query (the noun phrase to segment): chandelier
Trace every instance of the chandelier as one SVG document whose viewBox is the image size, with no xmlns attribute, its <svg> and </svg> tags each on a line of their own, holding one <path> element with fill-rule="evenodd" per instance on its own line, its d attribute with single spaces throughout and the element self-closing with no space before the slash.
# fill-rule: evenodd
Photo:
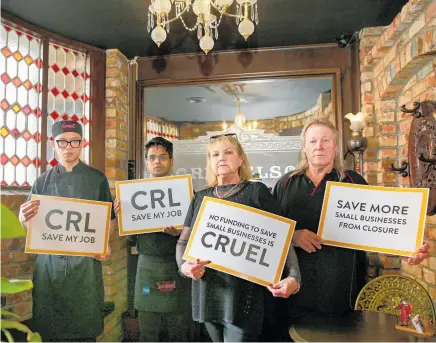
<svg viewBox="0 0 436 343">
<path fill-rule="evenodd" d="M 247 40 L 250 35 L 254 32 L 254 23 L 258 24 L 258 20 L 257 0 L 236 0 L 236 14 L 228 13 L 228 11 L 234 0 L 151 0 L 148 15 L 148 32 L 151 32 L 151 37 L 158 47 L 164 42 L 170 30 L 170 23 L 178 19 L 180 19 L 184 27 L 189 31 L 193 31 L 197 30 L 197 35 L 200 47 L 206 54 L 213 49 L 214 41 L 218 39 L 218 28 L 224 15 L 235 18 L 239 33 Z M 190 13 L 192 9 L 196 17 L 196 24 L 192 27 L 188 27 L 183 17 L 185 13 Z"/>
<path fill-rule="evenodd" d="M 238 110 L 234 118 L 234 125 L 235 125 L 241 129 L 248 130 L 255 130 L 257 127 L 257 121 L 253 121 L 252 123 L 248 123 L 247 124 L 245 114 L 241 113 L 240 106 L 240 102 L 241 102 L 240 98 L 236 96 L 237 102 Z M 226 130 L 228 127 L 226 122 L 224 121 L 222 125 L 223 130 Z"/>
</svg>

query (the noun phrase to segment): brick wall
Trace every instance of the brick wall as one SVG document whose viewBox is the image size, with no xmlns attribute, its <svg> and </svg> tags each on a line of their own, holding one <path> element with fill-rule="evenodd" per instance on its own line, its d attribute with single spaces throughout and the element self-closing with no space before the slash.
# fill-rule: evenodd
<svg viewBox="0 0 436 343">
<path fill-rule="evenodd" d="M 365 155 L 364 173 L 368 182 L 373 185 L 401 187 L 410 187 L 410 180 L 389 170 L 389 165 L 393 163 L 398 166 L 407 156 L 408 135 L 410 130 L 411 116 L 400 111 L 400 106 L 405 104 L 410 108 L 413 101 L 436 100 L 435 76 L 436 68 L 436 59 L 433 55 L 436 51 L 436 2 L 429 0 L 410 0 L 389 26 L 385 27 L 368 28 L 361 31 L 360 51 L 361 89 L 361 110 L 369 114 L 368 125 L 365 129 L 364 133 L 368 140 L 368 149 Z M 399 273 L 416 278 L 429 292 L 436 301 L 436 215 L 427 219 L 425 239 L 431 246 L 433 253 L 432 257 L 418 266 L 410 266 L 397 257 L 387 255 L 369 254 L 370 267 L 368 272 L 371 277 L 387 273 Z"/>
<path fill-rule="evenodd" d="M 115 180 L 127 180 L 128 140 L 128 60 L 119 50 L 108 50 L 106 61 L 106 162 L 105 173 L 109 181 L 112 193 L 115 198 Z M 126 239 L 119 237 L 117 232 L 110 241 L 112 252 L 110 260 L 103 264 L 105 292 L 105 301 L 114 301 L 116 310 L 105 318 L 105 325 L 103 334 L 97 339 L 101 341 L 116 342 L 123 339 L 121 315 L 127 308 L 127 258 Z"/>
<path fill-rule="evenodd" d="M 335 122 L 332 110 L 331 97 L 331 92 L 321 93 L 315 106 L 303 112 L 290 115 L 273 118 L 274 119 L 257 120 L 257 129 L 263 130 L 267 133 L 274 133 L 278 135 L 282 131 L 286 131 L 288 135 L 291 129 L 295 129 L 302 128 L 306 123 L 315 118 L 326 118 L 334 122 Z M 207 132 L 216 131 L 221 131 L 223 128 L 223 121 L 212 122 L 196 123 L 180 123 L 180 139 L 195 139 L 199 136 L 205 136 Z M 250 121 L 245 124 L 253 125 L 254 121 Z M 226 122 L 227 126 L 231 124 L 231 122 Z"/>
<path fill-rule="evenodd" d="M 20 239 L 6 240 L 1 240 L 1 275 L 8 278 L 27 279 L 31 279 L 33 274 L 36 255 L 24 253 L 25 242 L 25 238 Z M 32 310 L 31 291 L 26 291 L 17 294 L 9 295 L 2 299 L 2 305 L 4 305 L 6 310 L 10 310 L 18 314 L 22 320 L 31 318 L 32 314 Z M 1 202 L 13 211 L 17 216 L 18 214 L 20 205 L 26 201 L 27 197 L 27 192 L 5 191 L 2 190 Z"/>
<path fill-rule="evenodd" d="M 128 107 L 128 60 L 117 50 L 110 50 L 107 53 L 106 86 L 106 173 L 114 196 L 114 181 L 127 179 L 127 157 Z M 126 239 L 120 239 L 116 233 L 110 242 L 112 253 L 110 260 L 103 263 L 105 294 L 105 301 L 111 301 L 115 303 L 115 311 L 105 318 L 105 326 L 103 334 L 99 337 L 99 341 L 119 341 L 123 339 L 122 330 L 121 315 L 127 308 L 127 270 Z M 33 274 L 36 255 L 24 253 L 25 238 L 17 240 L 1 240 L 1 270 L 2 276 L 24 279 L 31 279 Z M 22 320 L 32 318 L 31 290 L 17 294 L 8 296 L 2 299 L 2 306 L 20 315 Z M 18 215 L 19 207 L 26 200 L 27 192 L 2 191 L 1 201 Z"/>
<path fill-rule="evenodd" d="M 207 132 L 216 131 L 223 131 L 223 121 L 215 121 L 217 122 L 210 121 L 212 122 L 196 123 L 180 123 L 180 139 L 183 140 L 192 139 L 196 139 L 200 136 L 206 136 Z M 257 120 L 257 128 L 264 130 L 268 133 L 275 132 L 274 127 L 274 120 L 273 119 L 269 120 Z M 226 123 L 229 127 L 234 122 L 227 121 Z"/>
</svg>

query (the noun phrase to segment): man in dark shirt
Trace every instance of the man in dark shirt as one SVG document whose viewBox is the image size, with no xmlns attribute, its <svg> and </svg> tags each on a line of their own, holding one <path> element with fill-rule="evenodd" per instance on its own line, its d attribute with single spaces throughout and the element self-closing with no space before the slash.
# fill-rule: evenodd
<svg viewBox="0 0 436 343">
<path fill-rule="evenodd" d="M 353 308 L 356 292 L 365 284 L 366 262 L 366 252 L 330 246 L 322 245 L 322 249 L 309 253 L 301 247 L 296 249 L 304 283 L 300 292 L 291 299 L 293 313 L 304 314 L 308 311 L 335 312 L 345 312 Z M 287 174 L 280 179 L 275 188 L 274 193 L 280 205 L 283 215 L 296 221 L 296 230 L 308 230 L 316 234 L 318 230 L 318 226 L 327 182 L 332 181 L 339 182 L 339 174 L 337 169 L 333 168 L 330 172 L 326 174 L 322 182 L 315 186 L 308 176 L 302 171 L 293 175 Z M 367 184 L 363 177 L 352 171 L 346 171 L 346 178 L 340 181 L 347 183 Z"/>
<path fill-rule="evenodd" d="M 135 288 L 134 306 L 138 311 L 139 324 L 141 333 L 140 341 L 160 341 L 160 336 L 165 330 L 168 341 L 188 341 L 188 335 L 191 323 L 191 297 L 190 293 L 191 283 L 189 279 L 182 278 L 178 272 L 178 267 L 174 257 L 178 238 L 181 230 L 171 227 L 166 227 L 163 232 L 149 233 L 137 235 L 137 246 L 139 254 Z M 150 140 L 145 146 L 146 164 L 148 172 L 151 177 L 164 177 L 170 175 L 173 162 L 173 144 L 164 138 L 157 137 Z"/>
<path fill-rule="evenodd" d="M 104 324 L 102 312 L 104 301 L 104 291 L 101 261 L 107 259 L 109 255 L 90 257 L 47 255 L 42 254 L 37 256 L 33 280 L 34 284 L 33 293 L 33 314 L 32 327 L 41 334 L 44 341 L 95 341 L 97 336 L 103 331 Z M 96 169 L 88 166 L 79 159 L 82 148 L 82 126 L 76 121 L 57 121 L 52 128 L 52 134 L 55 140 L 50 143 L 58 156 L 58 164 L 38 177 L 32 187 L 27 202 L 21 205 L 19 217 L 21 222 L 26 225 L 27 221 L 35 216 L 39 208 L 39 200 L 31 200 L 32 194 L 47 195 L 107 202 L 112 202 L 108 181 L 105 175 Z M 111 227 L 117 226 L 113 209 Z"/>
<path fill-rule="evenodd" d="M 291 312 L 294 317 L 304 315 L 311 312 L 326 313 L 343 313 L 353 308 L 357 293 L 365 283 L 366 265 L 366 252 L 356 250 L 324 245 L 317 233 L 327 182 L 331 181 L 366 185 L 364 178 L 354 171 L 343 169 L 341 157 L 339 153 L 339 133 L 331 122 L 325 119 L 314 119 L 303 128 L 302 135 L 302 159 L 296 171 L 285 175 L 279 180 L 274 190 L 274 194 L 280 204 L 283 215 L 297 222 L 293 238 L 304 284 L 298 294 L 291 298 Z M 428 256 L 429 244 L 424 244 L 416 257 L 407 259 L 407 263 L 419 263 Z"/>
</svg>

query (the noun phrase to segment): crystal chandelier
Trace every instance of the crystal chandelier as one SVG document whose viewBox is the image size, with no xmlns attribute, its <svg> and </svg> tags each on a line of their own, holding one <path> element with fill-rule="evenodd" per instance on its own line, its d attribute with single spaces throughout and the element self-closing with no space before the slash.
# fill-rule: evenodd
<svg viewBox="0 0 436 343">
<path fill-rule="evenodd" d="M 164 42 L 170 30 L 170 23 L 178 19 L 180 19 L 184 27 L 189 31 L 197 30 L 197 36 L 199 40 L 200 47 L 206 54 L 213 49 L 214 41 L 218 39 L 218 28 L 224 15 L 236 18 L 236 23 L 238 26 L 238 30 L 245 40 L 254 32 L 254 23 L 258 24 L 258 20 L 257 0 L 236 0 L 236 14 L 228 13 L 229 8 L 235 0 L 151 0 L 148 16 L 148 32 L 151 32 L 151 37 L 158 47 Z M 183 17 L 185 13 L 191 12 L 191 9 L 197 17 L 196 24 L 192 27 L 188 27 Z M 170 17 L 170 13 L 174 13 L 174 16 Z"/>
</svg>

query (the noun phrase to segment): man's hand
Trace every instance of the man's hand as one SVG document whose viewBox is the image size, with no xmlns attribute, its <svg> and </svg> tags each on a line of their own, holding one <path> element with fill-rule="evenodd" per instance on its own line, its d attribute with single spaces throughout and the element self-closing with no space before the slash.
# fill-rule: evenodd
<svg viewBox="0 0 436 343">
<path fill-rule="evenodd" d="M 117 216 L 120 208 L 120 201 L 117 199 L 115 199 L 113 204 L 114 206 L 114 211 Z"/>
<path fill-rule="evenodd" d="M 301 248 L 307 252 L 310 253 L 316 252 L 317 250 L 322 248 L 321 245 L 323 241 L 319 236 L 312 232 L 306 229 L 302 229 L 304 230 L 297 230 L 294 232 L 293 241 L 295 245 L 296 246 Z"/>
<path fill-rule="evenodd" d="M 403 260 L 412 265 L 420 264 L 422 261 L 430 256 L 430 246 L 428 243 L 424 242 L 424 244 L 417 250 L 416 251 L 416 256 L 414 257 L 404 257 Z"/>
<path fill-rule="evenodd" d="M 26 222 L 34 217 L 37 213 L 39 209 L 40 204 L 40 200 L 30 200 L 20 206 L 19 219 L 22 222 Z"/>
<path fill-rule="evenodd" d="M 103 262 L 108 260 L 111 254 L 111 250 L 109 245 L 108 244 L 108 248 L 105 255 L 95 255 L 94 258 L 95 259 Z"/>
<path fill-rule="evenodd" d="M 182 227 L 181 229 L 174 228 L 176 227 L 170 226 L 172 227 L 166 227 L 163 229 L 163 233 L 164 232 L 172 236 L 179 236 L 182 231 Z"/>
</svg>

